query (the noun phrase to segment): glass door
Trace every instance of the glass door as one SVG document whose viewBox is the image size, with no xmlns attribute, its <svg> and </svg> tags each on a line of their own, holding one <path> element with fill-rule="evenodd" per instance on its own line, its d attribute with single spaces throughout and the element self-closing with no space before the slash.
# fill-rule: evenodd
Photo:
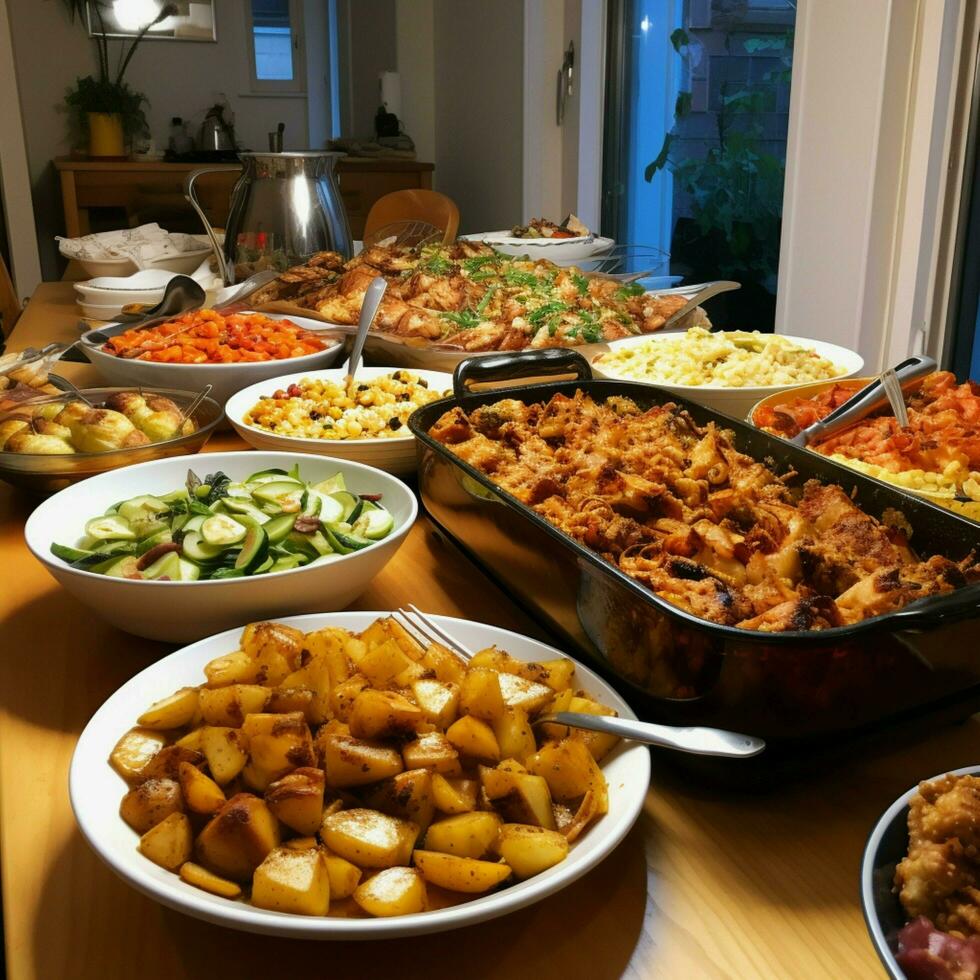
<svg viewBox="0 0 980 980">
<path fill-rule="evenodd" d="M 604 140 L 603 232 L 622 244 L 651 245 L 670 254 L 670 274 L 689 283 L 721 278 L 741 281 L 743 289 L 713 299 L 708 312 L 719 326 L 772 331 L 774 325 L 795 15 L 794 0 L 610 0 L 607 61 L 609 67 Z"/>
</svg>

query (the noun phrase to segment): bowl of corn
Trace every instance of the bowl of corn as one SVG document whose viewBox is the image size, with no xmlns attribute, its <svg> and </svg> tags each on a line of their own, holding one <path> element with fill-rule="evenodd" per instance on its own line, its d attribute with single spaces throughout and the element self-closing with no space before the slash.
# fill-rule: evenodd
<svg viewBox="0 0 980 980">
<path fill-rule="evenodd" d="M 862 370 L 863 360 L 859 354 L 844 347 L 811 339 L 746 331 L 710 331 L 702 327 L 694 327 L 684 333 L 656 334 L 622 340 L 591 360 L 594 376 L 608 379 L 646 382 L 740 419 L 762 398 L 812 382 L 852 377 Z"/>
<path fill-rule="evenodd" d="M 407 425 L 408 418 L 416 409 L 445 396 L 452 388 L 452 376 L 447 373 L 386 367 L 361 367 L 352 386 L 348 387 L 344 368 L 285 375 L 252 385 L 233 395 L 226 405 L 226 416 L 242 438 L 256 448 L 312 453 L 364 463 L 394 474 L 411 474 L 416 468 L 415 439 Z"/>
</svg>

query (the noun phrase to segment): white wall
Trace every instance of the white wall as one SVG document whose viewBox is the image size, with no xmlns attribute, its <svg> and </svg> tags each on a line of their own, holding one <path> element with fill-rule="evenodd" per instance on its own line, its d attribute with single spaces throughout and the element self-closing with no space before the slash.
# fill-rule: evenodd
<svg viewBox="0 0 980 980">
<path fill-rule="evenodd" d="M 435 0 L 435 111 L 436 179 L 438 188 L 456 201 L 461 213 L 460 233 L 504 228 L 518 221 L 522 211 L 523 158 L 523 0 Z"/>
<path fill-rule="evenodd" d="M 397 69 L 397 57 L 395 0 L 348 0 L 346 18 L 348 24 L 350 51 L 348 75 L 350 115 L 342 132 L 342 136 L 362 139 L 373 138 L 375 133 L 374 118 L 380 104 L 378 75 L 382 72 Z"/>
<path fill-rule="evenodd" d="M 436 150 L 435 141 L 434 0 L 396 0 L 396 61 L 401 83 L 401 118 L 404 131 L 414 140 L 418 160 L 434 162 Z M 440 175 L 437 168 L 435 175 L 435 187 Z"/>
<path fill-rule="evenodd" d="M 127 81 L 151 100 L 146 115 L 158 147 L 165 147 L 172 115 L 190 120 L 192 129 L 199 125 L 207 108 L 225 92 L 235 115 L 236 132 L 245 147 L 267 149 L 267 134 L 281 119 L 285 124 L 285 148 L 306 148 L 308 137 L 306 96 L 250 98 L 246 23 L 242 0 L 225 0 L 216 4 L 218 43 L 148 41 L 141 45 L 127 72 Z M 60 267 L 52 238 L 64 230 L 59 184 L 50 159 L 68 153 L 67 120 L 62 108 L 65 93 L 75 78 L 95 72 L 96 60 L 93 43 L 79 23 L 71 25 L 61 3 L 54 0 L 7 0 L 21 105 L 24 120 L 39 242 L 45 278 L 58 278 Z M 119 42 L 113 42 L 110 57 L 115 57 Z"/>
</svg>

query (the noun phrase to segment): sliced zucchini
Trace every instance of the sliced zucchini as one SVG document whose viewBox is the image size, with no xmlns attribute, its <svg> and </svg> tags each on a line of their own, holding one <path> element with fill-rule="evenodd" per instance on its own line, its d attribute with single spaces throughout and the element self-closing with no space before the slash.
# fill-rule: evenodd
<svg viewBox="0 0 980 980">
<path fill-rule="evenodd" d="M 149 495 L 140 495 L 129 499 L 120 504 L 117 511 L 118 515 L 132 522 L 143 520 L 150 516 L 167 512 L 171 509 L 168 503 L 156 497 Z"/>
<path fill-rule="evenodd" d="M 269 520 L 263 527 L 271 544 L 277 544 L 285 540 L 291 533 L 296 520 L 296 515 L 290 514 L 283 514 Z"/>
<path fill-rule="evenodd" d="M 181 543 L 182 554 L 187 558 L 197 562 L 211 562 L 224 554 L 227 548 L 220 546 L 213 546 L 206 543 L 199 531 L 192 531 L 185 534 Z"/>
<path fill-rule="evenodd" d="M 274 558 L 271 556 L 267 556 L 265 560 L 255 570 L 252 574 L 262 574 L 271 570 L 274 564 Z"/>
<path fill-rule="evenodd" d="M 268 554 L 269 545 L 268 536 L 262 527 L 256 526 L 248 529 L 240 551 L 233 566 L 246 574 L 253 574 L 258 567 L 265 561 Z"/>
<path fill-rule="evenodd" d="M 210 575 L 211 580 L 216 580 L 243 577 L 246 573 L 240 569 L 236 568 L 219 568 Z"/>
<path fill-rule="evenodd" d="M 335 540 L 347 553 L 365 548 L 377 542 L 355 533 L 348 533 L 335 528 L 326 530 L 328 539 L 333 546 Z M 336 547 L 335 550 L 341 550 Z"/>
<path fill-rule="evenodd" d="M 93 556 L 97 553 L 90 550 L 73 548 L 54 543 L 50 547 L 51 553 L 57 557 L 69 563 L 74 563 Z"/>
<path fill-rule="evenodd" d="M 150 580 L 165 578 L 175 581 L 180 580 L 180 561 L 179 554 L 173 550 L 163 555 L 142 571 L 143 577 Z"/>
<path fill-rule="evenodd" d="M 251 518 L 255 523 L 260 525 L 265 523 L 269 520 L 269 516 L 261 511 L 252 500 L 246 500 L 237 498 L 228 497 L 222 498 L 224 506 L 230 511 L 238 515 Z"/>
<path fill-rule="evenodd" d="M 247 530 L 245 526 L 233 518 L 223 514 L 217 514 L 205 519 L 201 527 L 200 532 L 205 542 L 210 545 L 227 547 L 236 544 L 244 539 Z"/>
<path fill-rule="evenodd" d="M 135 540 L 137 536 L 133 530 L 129 521 L 124 518 L 114 515 L 106 515 L 101 517 L 94 518 L 88 521 L 85 526 L 85 532 L 87 536 L 96 540 Z"/>
<path fill-rule="evenodd" d="M 353 533 L 371 540 L 380 540 L 387 536 L 393 528 L 394 523 L 392 515 L 386 509 L 377 508 L 365 511 L 353 522 L 352 529 Z"/>
<path fill-rule="evenodd" d="M 276 468 L 272 468 L 264 470 L 258 471 L 241 482 L 246 486 L 251 484 L 265 482 L 272 480 L 279 480 L 283 478 L 290 478 L 288 471 Z"/>
<path fill-rule="evenodd" d="M 341 506 L 341 513 L 336 517 L 331 520 L 325 520 L 325 523 L 333 524 L 342 521 L 347 522 L 360 511 L 362 502 L 359 497 L 347 491 L 338 491 L 331 494 L 331 498 Z"/>
<path fill-rule="evenodd" d="M 305 559 L 305 557 L 298 554 L 289 554 L 276 557 L 270 569 L 271 572 L 276 572 L 288 570 L 299 567 L 308 563 Z"/>
<path fill-rule="evenodd" d="M 110 577 L 129 578 L 141 578 L 145 577 L 138 567 L 138 557 L 131 555 L 120 558 L 115 558 L 102 573 Z"/>
<path fill-rule="evenodd" d="M 299 510 L 303 494 L 305 490 L 302 484 L 292 481 L 279 480 L 263 483 L 253 491 L 253 497 L 263 504 L 273 504 L 282 510 L 294 512 Z"/>
<path fill-rule="evenodd" d="M 140 540 L 137 544 L 134 552 L 137 556 L 141 556 L 153 548 L 160 544 L 169 543 L 172 541 L 172 535 L 170 529 L 165 526 L 155 533 L 147 537 Z"/>
<path fill-rule="evenodd" d="M 199 531 L 204 522 L 207 518 L 202 515 L 192 515 L 183 526 L 184 532 Z"/>
<path fill-rule="evenodd" d="M 337 491 L 341 491 L 346 490 L 346 484 L 343 474 L 338 472 L 337 474 L 314 485 L 313 488 L 319 492 L 325 494 L 331 494 Z"/>
<path fill-rule="evenodd" d="M 301 554 L 309 558 L 315 558 L 319 553 L 312 543 L 312 535 L 298 532 L 294 530 L 278 543 L 280 549 L 292 553 Z"/>
<path fill-rule="evenodd" d="M 170 527 L 168 521 L 156 519 L 152 517 L 143 517 L 145 518 L 131 520 L 131 528 L 140 541 L 146 537 L 154 535 L 164 530 L 169 531 Z"/>
<path fill-rule="evenodd" d="M 334 543 L 330 538 L 329 531 L 325 530 L 324 534 L 318 531 L 309 536 L 309 541 L 314 550 L 316 555 L 319 556 L 332 553 L 335 549 Z"/>
</svg>

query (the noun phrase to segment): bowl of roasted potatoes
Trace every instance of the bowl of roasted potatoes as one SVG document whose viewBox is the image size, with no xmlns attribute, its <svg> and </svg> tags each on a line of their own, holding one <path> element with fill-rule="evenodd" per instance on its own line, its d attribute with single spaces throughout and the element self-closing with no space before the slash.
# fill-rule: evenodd
<svg viewBox="0 0 980 980">
<path fill-rule="evenodd" d="M 385 612 L 339 612 L 254 623 L 194 643 L 153 664 L 125 684 L 96 712 L 77 743 L 70 770 L 70 798 L 81 832 L 102 860 L 131 886 L 171 908 L 207 921 L 244 931 L 312 939 L 377 939 L 445 931 L 504 915 L 555 893 L 594 867 L 619 844 L 641 812 L 651 767 L 645 746 L 535 720 L 563 709 L 635 717 L 625 702 L 600 677 L 545 644 L 487 625 L 444 617 L 432 619 L 474 655 L 468 660 L 439 644 L 422 643 Z"/>
<path fill-rule="evenodd" d="M 195 453 L 201 450 L 223 417 L 223 409 L 212 399 L 190 391 L 121 387 L 105 387 L 45 395 L 23 401 L 0 414 L 0 479 L 15 485 L 50 494 L 94 474 L 155 459 Z"/>
</svg>

